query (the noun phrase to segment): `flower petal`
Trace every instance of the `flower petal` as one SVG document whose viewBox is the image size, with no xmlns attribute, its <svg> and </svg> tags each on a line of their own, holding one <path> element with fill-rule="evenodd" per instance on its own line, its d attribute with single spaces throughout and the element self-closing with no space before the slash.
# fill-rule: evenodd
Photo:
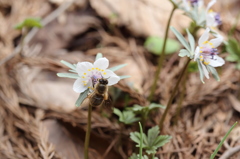
<svg viewBox="0 0 240 159">
<path fill-rule="evenodd" d="M 84 74 L 82 73 L 87 73 L 87 70 L 93 68 L 93 64 L 89 62 L 79 62 L 77 65 L 76 70 L 79 76 L 82 76 Z"/>
<path fill-rule="evenodd" d="M 215 56 L 215 59 L 209 59 L 208 61 L 210 62 L 209 65 L 214 67 L 218 67 L 224 65 L 225 63 L 225 61 L 223 60 L 224 59 L 218 56 Z"/>
<path fill-rule="evenodd" d="M 119 82 L 120 78 L 119 76 L 111 76 L 108 80 L 108 85 L 110 86 L 115 84 Z"/>
<path fill-rule="evenodd" d="M 199 59 L 200 50 L 200 49 L 201 48 L 197 47 L 194 54 L 194 60 L 195 62 L 198 57 Z"/>
<path fill-rule="evenodd" d="M 190 9 L 189 5 L 187 1 L 188 0 L 182 0 L 184 7 L 188 12 Z"/>
<path fill-rule="evenodd" d="M 209 32 L 210 30 L 208 27 L 203 34 L 199 39 L 198 44 L 200 46 L 202 46 L 204 42 L 208 40 L 209 36 Z"/>
<path fill-rule="evenodd" d="M 202 67 L 203 71 L 203 72 L 206 78 L 209 79 L 209 73 L 205 65 L 201 62 L 200 63 Z"/>
<path fill-rule="evenodd" d="M 218 35 L 218 37 L 214 39 L 210 40 L 210 44 L 211 42 L 215 48 L 219 46 L 223 41 L 223 37 L 220 35 Z"/>
<path fill-rule="evenodd" d="M 95 65 L 93 66 L 101 69 L 105 69 L 104 70 L 108 68 L 109 64 L 109 60 L 106 58 L 99 58 L 99 59 L 95 61 L 93 65 Z"/>
<path fill-rule="evenodd" d="M 208 3 L 206 11 L 208 12 L 211 7 L 216 3 L 216 0 L 213 0 Z"/>
<path fill-rule="evenodd" d="M 73 89 L 74 91 L 78 93 L 82 93 L 83 92 L 88 88 L 88 84 L 85 86 L 84 87 L 83 80 L 79 78 L 74 82 Z"/>
<path fill-rule="evenodd" d="M 120 79 L 120 77 L 116 75 L 113 71 L 109 70 L 107 70 L 103 73 L 102 74 L 103 77 L 108 79 L 108 85 L 111 86 L 109 85 L 113 85 L 117 83 L 118 83 L 118 82 Z"/>
</svg>

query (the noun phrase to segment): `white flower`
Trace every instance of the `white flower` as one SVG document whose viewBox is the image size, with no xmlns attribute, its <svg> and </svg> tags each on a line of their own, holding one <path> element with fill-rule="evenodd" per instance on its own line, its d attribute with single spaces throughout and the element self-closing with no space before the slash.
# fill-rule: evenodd
<svg viewBox="0 0 240 159">
<path fill-rule="evenodd" d="M 190 11 L 191 9 L 189 8 L 196 7 L 202 7 L 203 5 L 203 0 L 182 0 L 185 10 Z"/>
<path fill-rule="evenodd" d="M 216 0 L 211 0 L 213 1 L 210 1 L 207 7 L 206 12 L 206 27 L 208 27 L 212 30 L 215 30 L 217 26 L 221 25 L 222 23 L 221 18 L 219 13 L 215 12 L 211 9 L 210 9 L 216 2 Z"/>
<path fill-rule="evenodd" d="M 204 33 L 199 39 L 198 44 L 198 46 L 195 51 L 195 55 L 194 60 L 195 60 L 199 59 L 202 67 L 203 68 L 203 72 L 206 78 L 209 78 L 209 74 L 206 66 L 208 65 L 213 67 L 217 67 L 221 66 L 226 63 L 225 62 L 222 58 L 218 56 L 218 51 L 216 47 L 217 47 L 222 43 L 223 39 L 219 34 L 218 37 L 209 41 L 208 42 L 209 37 L 209 33 L 210 29 L 208 28 L 207 28 Z"/>
<path fill-rule="evenodd" d="M 76 70 L 79 76 L 79 77 L 75 82 L 73 86 L 73 90 L 78 93 L 81 93 L 88 89 L 91 91 L 92 89 L 93 91 L 94 86 L 97 82 L 97 79 L 102 78 L 107 78 L 108 80 L 108 85 L 110 86 L 116 84 L 120 79 L 120 77 L 116 75 L 113 71 L 107 69 L 109 65 L 109 60 L 106 58 L 98 58 L 93 64 L 89 62 L 79 62 L 76 67 Z"/>
</svg>

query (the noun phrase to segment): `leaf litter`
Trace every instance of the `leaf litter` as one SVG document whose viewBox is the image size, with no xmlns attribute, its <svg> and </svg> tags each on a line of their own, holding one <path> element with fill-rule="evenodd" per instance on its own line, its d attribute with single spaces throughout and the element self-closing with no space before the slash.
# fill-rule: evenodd
<svg viewBox="0 0 240 159">
<path fill-rule="evenodd" d="M 141 105 L 148 105 L 146 98 L 149 92 L 156 65 L 156 55 L 152 55 L 144 49 L 142 37 L 151 36 L 163 36 L 167 19 L 165 15 L 171 9 L 169 4 L 161 5 L 157 0 L 123 1 L 118 6 L 114 1 L 76 0 L 74 4 L 38 32 L 24 50 L 24 56 L 17 55 L 4 64 L 0 66 L 0 158 L 6 159 L 19 158 L 47 159 L 56 158 L 82 159 L 84 139 L 87 119 L 87 112 L 83 109 L 77 109 L 74 105 L 78 95 L 72 91 L 72 79 L 61 79 L 55 76 L 57 72 L 66 72 L 67 68 L 61 64 L 60 59 L 74 63 L 81 61 L 88 61 L 93 62 L 96 54 L 101 51 L 110 61 L 113 67 L 127 62 L 126 71 L 119 71 L 120 75 L 128 74 L 132 77 L 121 81 L 112 91 L 120 90 L 120 94 L 115 101 L 115 107 L 119 109 L 136 104 Z M 181 111 L 178 120 L 174 122 L 180 91 L 176 96 L 173 104 L 173 108 L 167 116 L 162 134 L 172 136 L 172 140 L 167 144 L 157 151 L 157 155 L 161 158 L 168 159 L 173 158 L 186 159 L 208 158 L 232 124 L 239 119 L 239 82 L 240 72 L 235 70 L 235 65 L 228 63 L 221 69 L 221 82 L 210 79 L 204 85 L 199 81 L 197 72 L 189 75 Z M 92 130 L 90 146 L 90 158 L 125 158 L 135 152 L 134 144 L 129 137 L 129 133 L 137 130 L 138 125 L 134 124 L 126 127 L 123 132 L 122 125 L 118 123 L 116 115 L 109 118 L 103 117 L 96 109 L 92 117 Z M 10 56 L 19 42 L 20 32 L 13 29 L 15 24 L 30 16 L 43 18 L 68 1 L 56 1 L 51 0 L 47 1 L 38 0 L 32 1 L 8 1 L 2 0 L 0 4 L 0 47 L 1 51 L 0 60 Z M 168 56 L 158 83 L 158 88 L 155 94 L 155 100 L 162 105 L 166 105 L 184 61 L 175 55 Z M 233 12 L 223 10 L 223 23 L 221 31 L 226 33 L 234 22 L 229 17 L 236 14 L 234 2 L 223 1 L 217 7 L 222 5 L 233 8 Z M 220 150 L 218 157 L 222 154 L 239 145 L 239 128 L 237 127 L 231 134 Z M 178 12 L 172 25 L 178 29 L 188 26 L 189 21 Z M 163 109 L 151 114 L 151 119 L 145 127 L 150 128 L 156 125 L 160 119 Z M 239 158 L 238 152 L 232 158 Z M 139 9 L 126 9 L 134 7 Z M 240 28 L 238 24 L 237 28 L 238 32 Z"/>
</svg>

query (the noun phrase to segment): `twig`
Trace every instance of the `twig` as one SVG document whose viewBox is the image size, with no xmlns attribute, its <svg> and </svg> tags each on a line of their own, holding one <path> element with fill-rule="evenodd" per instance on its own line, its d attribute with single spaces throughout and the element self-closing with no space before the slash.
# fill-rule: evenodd
<svg viewBox="0 0 240 159">
<path fill-rule="evenodd" d="M 219 159 L 228 159 L 229 158 L 236 153 L 240 151 L 240 145 L 229 149 L 225 152 L 223 154 Z"/>
<path fill-rule="evenodd" d="M 50 14 L 41 21 L 42 25 L 45 26 L 49 23 L 55 19 L 62 13 L 72 5 L 75 0 L 71 0 L 73 1 L 69 1 L 64 3 Z M 0 62 L 0 66 L 2 65 L 11 59 L 16 55 L 20 53 L 21 51 L 21 44 L 18 44 L 18 45 L 11 54 L 2 60 Z M 24 44 L 27 45 L 32 39 L 36 34 L 37 33 L 39 29 L 37 28 L 33 28 L 26 36 L 24 40 Z"/>
</svg>

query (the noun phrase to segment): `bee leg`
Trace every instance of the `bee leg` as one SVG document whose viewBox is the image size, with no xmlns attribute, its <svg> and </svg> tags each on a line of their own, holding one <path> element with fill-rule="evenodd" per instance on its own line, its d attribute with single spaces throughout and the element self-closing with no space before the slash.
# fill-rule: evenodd
<svg viewBox="0 0 240 159">
<path fill-rule="evenodd" d="M 108 87 L 106 87 L 106 90 L 104 94 L 104 100 L 108 100 L 109 96 L 108 95 Z"/>
</svg>

